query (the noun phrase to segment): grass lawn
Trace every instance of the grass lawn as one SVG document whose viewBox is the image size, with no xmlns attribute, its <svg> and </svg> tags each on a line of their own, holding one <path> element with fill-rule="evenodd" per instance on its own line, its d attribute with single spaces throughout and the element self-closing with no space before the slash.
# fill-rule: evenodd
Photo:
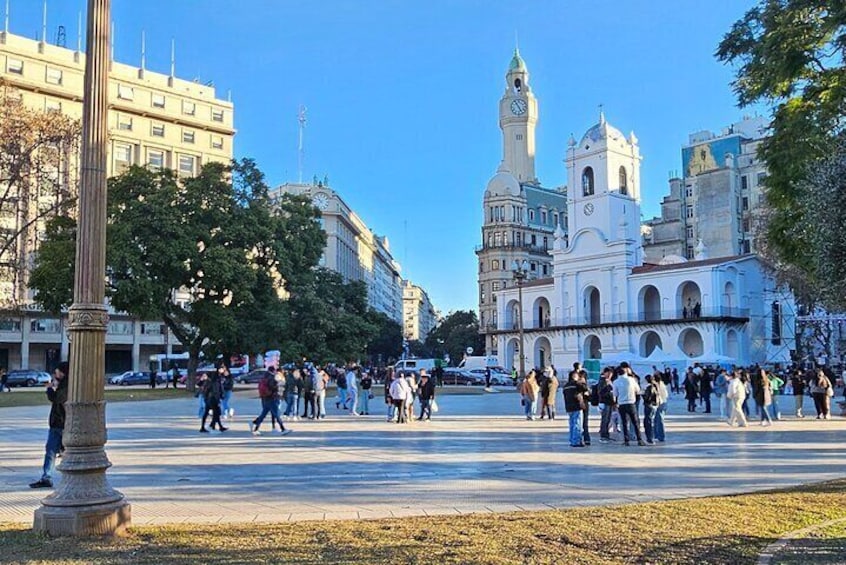
<svg viewBox="0 0 846 565">
<path fill-rule="evenodd" d="M 781 565 L 815 565 L 842 564 L 846 559 L 844 552 L 846 545 L 846 520 L 813 531 L 800 539 L 793 540 L 784 548 L 774 556 L 773 563 Z"/>
<path fill-rule="evenodd" d="M 163 400 L 188 397 L 192 395 L 184 389 L 169 389 L 159 388 L 153 389 L 137 387 L 125 388 L 105 390 L 105 397 L 108 402 L 143 401 L 150 400 Z M 23 388 L 15 389 L 10 393 L 0 393 L 0 408 L 24 406 L 49 405 L 43 386 L 36 388 Z"/>
<path fill-rule="evenodd" d="M 281 563 L 302 564 L 494 564 L 729 563 L 733 564 L 756 563 L 758 551 L 787 532 L 846 515 L 846 479 L 793 489 L 757 494 L 554 511 L 479 515 L 262 525 L 183 525 L 132 528 L 127 537 L 119 539 L 51 539 L 33 533 L 22 525 L 0 525 L 0 545 L 3 563 L 76 564 L 88 563 L 247 564 Z M 841 544 L 838 563 L 846 560 Z"/>
</svg>

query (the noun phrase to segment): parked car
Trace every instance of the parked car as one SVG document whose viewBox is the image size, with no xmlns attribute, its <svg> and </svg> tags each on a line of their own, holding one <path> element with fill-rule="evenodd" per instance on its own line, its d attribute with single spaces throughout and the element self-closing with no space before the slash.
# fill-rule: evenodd
<svg viewBox="0 0 846 565">
<path fill-rule="evenodd" d="M 443 381 L 445 385 L 465 385 L 469 386 L 474 385 L 484 385 L 484 375 L 481 378 L 469 371 L 457 368 L 445 368 L 444 371 Z"/>
<path fill-rule="evenodd" d="M 236 381 L 241 384 L 256 384 L 266 375 L 267 371 L 263 369 L 255 369 L 246 374 L 240 375 L 236 377 Z"/>
<path fill-rule="evenodd" d="M 506 386 L 512 384 L 511 376 L 507 373 L 496 368 L 491 368 L 491 384 L 495 386 Z M 485 381 L 486 369 L 482 368 L 469 369 L 469 373 L 480 378 L 483 384 Z"/>
<path fill-rule="evenodd" d="M 25 369 L 23 370 L 14 370 L 9 372 L 7 376 L 7 386 L 12 387 L 18 387 L 23 386 L 30 387 L 39 385 L 43 386 L 51 382 L 51 377 L 48 372 Z"/>
<path fill-rule="evenodd" d="M 136 385 L 149 385 L 150 379 L 150 372 L 138 372 L 128 371 L 118 375 L 114 376 L 109 380 L 110 384 L 123 386 Z M 164 377 L 160 375 L 157 375 L 156 380 L 157 384 L 164 384 Z"/>
</svg>

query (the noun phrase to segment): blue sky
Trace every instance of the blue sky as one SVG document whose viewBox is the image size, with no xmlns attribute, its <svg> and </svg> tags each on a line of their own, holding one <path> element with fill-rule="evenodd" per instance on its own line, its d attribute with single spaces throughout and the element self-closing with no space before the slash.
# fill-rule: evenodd
<svg viewBox="0 0 846 565">
<path fill-rule="evenodd" d="M 301 103 L 308 107 L 304 177 L 329 175 L 330 183 L 376 232 L 387 235 L 405 276 L 424 287 L 440 310 L 476 308 L 476 259 L 472 249 L 480 240 L 482 192 L 502 157 L 496 109 L 517 35 L 539 105 L 537 173 L 544 186 L 565 184 L 564 152 L 570 133 L 578 137 L 598 120 L 598 104 L 603 104 L 609 122 L 626 133 L 635 130 L 644 156 L 641 173 L 644 217 L 654 216 L 667 189 L 668 171 L 680 170 L 681 148 L 689 133 L 703 129 L 717 130 L 743 117 L 729 86 L 732 73 L 712 56 L 723 33 L 755 3 L 750 0 L 651 0 L 647 2 L 596 0 L 591 2 L 458 0 L 313 0 L 113 0 L 116 60 L 139 65 L 141 30 L 147 31 L 147 68 L 168 72 L 171 38 L 175 39 L 177 76 L 215 82 L 220 98 L 231 92 L 235 104 L 236 156 L 254 157 L 272 185 L 297 178 L 297 109 Z M 84 0 L 51 0 L 48 6 L 48 40 L 54 40 L 59 24 L 67 27 L 68 45 L 76 45 L 77 13 L 85 8 Z M 41 28 L 41 0 L 12 0 L 11 32 L 35 38 Z"/>
</svg>

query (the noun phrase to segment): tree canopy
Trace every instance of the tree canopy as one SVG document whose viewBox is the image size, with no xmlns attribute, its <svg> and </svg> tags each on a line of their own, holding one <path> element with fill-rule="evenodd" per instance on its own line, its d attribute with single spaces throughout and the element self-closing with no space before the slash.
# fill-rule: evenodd
<svg viewBox="0 0 846 565">
<path fill-rule="evenodd" d="M 817 295 L 824 278 L 832 274 L 818 271 L 819 263 L 813 259 L 821 250 L 814 246 L 822 242 L 813 236 L 813 212 L 809 207 L 808 191 L 812 185 L 806 182 L 815 167 L 822 166 L 837 150 L 837 138 L 843 132 L 846 107 L 846 69 L 843 64 L 846 51 L 846 4 L 841 0 L 763 0 L 735 23 L 720 43 L 716 55 L 719 60 L 737 67 L 733 85 L 741 106 L 762 103 L 771 107 L 773 112 L 770 134 L 761 144 L 759 154 L 769 170 L 765 183 L 767 208 L 763 222 L 763 255 L 776 266 L 777 273 L 782 274 L 809 289 L 808 298 Z"/>
<path fill-rule="evenodd" d="M 436 355 L 448 353 L 452 364 L 458 364 L 465 354 L 468 347 L 472 347 L 475 355 L 483 355 L 485 350 L 484 343 L 484 337 L 479 332 L 479 323 L 475 312 L 471 310 L 465 311 L 460 310 L 448 314 L 427 336 L 425 342 L 426 347 Z"/>
</svg>

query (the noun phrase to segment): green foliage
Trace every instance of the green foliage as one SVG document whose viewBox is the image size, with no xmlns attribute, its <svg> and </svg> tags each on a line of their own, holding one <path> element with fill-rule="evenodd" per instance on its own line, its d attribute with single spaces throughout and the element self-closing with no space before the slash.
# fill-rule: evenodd
<svg viewBox="0 0 846 565">
<path fill-rule="evenodd" d="M 41 306 L 46 311 L 57 315 L 72 302 L 72 295 L 75 260 L 75 249 L 77 225 L 74 219 L 64 216 L 56 216 L 46 223 L 45 240 L 40 249 L 37 262 L 31 273 L 30 280 L 30 286 L 36 291 L 34 298 Z"/>
<path fill-rule="evenodd" d="M 805 278 L 799 285 L 809 287 L 813 296 L 822 281 L 813 257 L 819 251 L 812 246 L 818 239 L 808 239 L 809 231 L 795 229 L 808 216 L 802 208 L 807 201 L 802 184 L 813 164 L 833 153 L 834 139 L 844 128 L 843 116 L 846 109 L 846 69 L 843 62 L 846 49 L 846 7 L 841 0 L 763 0 L 735 23 L 719 45 L 716 55 L 719 60 L 738 66 L 733 84 L 741 106 L 764 102 L 774 108 L 770 136 L 762 142 L 758 153 L 769 169 L 766 184 L 766 201 L 769 208 L 766 215 L 763 252 L 785 279 Z"/>
<path fill-rule="evenodd" d="M 402 325 L 393 320 L 385 314 L 371 309 L 366 315 L 367 321 L 376 327 L 375 331 L 373 336 L 367 345 L 367 353 L 373 363 L 378 364 L 386 365 L 399 358 L 402 352 Z"/>
<path fill-rule="evenodd" d="M 472 347 L 475 355 L 483 355 L 485 350 L 484 343 L 484 338 L 479 332 L 479 323 L 475 311 L 468 310 L 451 312 L 429 333 L 426 339 L 426 345 L 434 355 L 440 356 L 444 353 L 448 353 L 452 364 L 458 364 L 463 357 L 468 347 Z"/>
</svg>

